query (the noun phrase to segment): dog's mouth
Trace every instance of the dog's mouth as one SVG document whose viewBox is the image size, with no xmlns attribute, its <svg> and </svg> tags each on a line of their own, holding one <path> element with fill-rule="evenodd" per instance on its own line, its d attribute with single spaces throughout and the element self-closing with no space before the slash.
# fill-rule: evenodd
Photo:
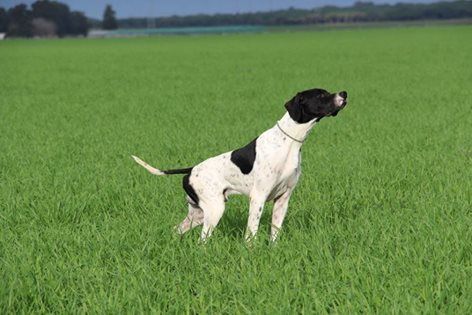
<svg viewBox="0 0 472 315">
<path fill-rule="evenodd" d="M 336 94 L 334 100 L 335 106 L 337 107 L 333 115 L 334 116 L 347 105 L 347 92 L 343 91 Z"/>
<path fill-rule="evenodd" d="M 333 112 L 332 112 L 330 116 L 336 116 L 347 104 L 347 92 L 343 91 L 343 92 L 336 93 L 334 98 L 333 101 L 335 108 Z"/>
<path fill-rule="evenodd" d="M 335 105 L 339 107 L 343 107 L 347 105 L 347 92 L 343 91 L 344 92 L 340 92 L 335 95 L 334 100 Z"/>
</svg>

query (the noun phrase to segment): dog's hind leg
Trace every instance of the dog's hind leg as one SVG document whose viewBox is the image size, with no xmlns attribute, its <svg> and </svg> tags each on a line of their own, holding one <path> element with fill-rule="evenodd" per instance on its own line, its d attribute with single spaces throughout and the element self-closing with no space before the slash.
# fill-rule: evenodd
<svg viewBox="0 0 472 315">
<path fill-rule="evenodd" d="M 202 224 L 203 222 L 204 215 L 202 210 L 196 205 L 189 203 L 188 206 L 188 214 L 184 220 L 177 226 L 175 227 L 178 234 L 182 235 L 191 229 L 198 226 Z"/>
<path fill-rule="evenodd" d="M 216 197 L 200 204 L 201 209 L 202 209 L 204 214 L 203 223 L 203 228 L 201 234 L 201 241 L 204 242 L 210 237 L 214 229 L 217 225 L 221 218 L 224 212 L 225 207 L 224 198 L 222 194 L 220 197 Z"/>
</svg>

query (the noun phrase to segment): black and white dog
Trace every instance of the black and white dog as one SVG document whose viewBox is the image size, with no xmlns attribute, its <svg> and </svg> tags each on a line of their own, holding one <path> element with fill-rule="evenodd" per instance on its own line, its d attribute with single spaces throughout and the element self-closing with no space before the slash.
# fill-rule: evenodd
<svg viewBox="0 0 472 315">
<path fill-rule="evenodd" d="M 286 214 L 290 197 L 300 175 L 301 153 L 301 146 L 314 125 L 324 117 L 335 115 L 347 105 L 347 92 L 330 93 L 322 89 L 311 89 L 299 93 L 284 105 L 288 112 L 272 128 L 264 132 L 247 145 L 239 149 L 210 158 L 191 168 L 161 171 L 149 165 L 137 157 L 132 156 L 136 162 L 155 175 L 187 174 L 183 177 L 183 187 L 187 195 L 188 207 L 188 215 L 176 228 L 179 234 L 183 234 L 192 228 L 203 224 L 200 238 L 204 241 L 210 236 L 223 214 L 227 197 L 232 194 L 244 194 L 250 197 L 249 217 L 246 234 L 246 240 L 250 240 L 256 235 L 264 205 L 266 201 L 274 200 L 274 207 L 272 217 L 271 240 L 275 241 Z"/>
</svg>

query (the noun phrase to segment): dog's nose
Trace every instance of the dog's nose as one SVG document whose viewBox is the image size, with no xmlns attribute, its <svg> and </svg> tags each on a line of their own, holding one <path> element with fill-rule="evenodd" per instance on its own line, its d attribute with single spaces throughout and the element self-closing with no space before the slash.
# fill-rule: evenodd
<svg viewBox="0 0 472 315">
<path fill-rule="evenodd" d="M 343 98 L 346 99 L 347 97 L 347 92 L 346 91 L 342 91 L 338 94 Z"/>
</svg>

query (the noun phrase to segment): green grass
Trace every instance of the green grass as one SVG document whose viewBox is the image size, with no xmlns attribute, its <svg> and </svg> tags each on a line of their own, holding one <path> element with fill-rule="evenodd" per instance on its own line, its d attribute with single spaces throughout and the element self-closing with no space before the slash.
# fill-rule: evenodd
<svg viewBox="0 0 472 315">
<path fill-rule="evenodd" d="M 0 41 L 0 313 L 120 313 L 124 312 L 217 313 L 437 313 L 472 314 L 472 86 L 472 26 L 182 37 L 160 37 L 140 39 Z M 351 104 L 338 116 L 321 121 L 303 147 L 303 174 L 292 199 L 279 243 L 273 247 L 268 244 L 271 204 L 266 207 L 257 241 L 248 248 L 243 239 L 248 209 L 246 197 L 231 197 L 222 220 L 208 245 L 198 245 L 200 227 L 179 238 L 170 229 L 187 214 L 180 176 L 161 178 L 151 176 L 130 159 L 132 153 L 161 168 L 190 166 L 210 156 L 239 147 L 273 125 L 284 113 L 283 103 L 300 90 L 315 87 L 349 91 Z"/>
</svg>

